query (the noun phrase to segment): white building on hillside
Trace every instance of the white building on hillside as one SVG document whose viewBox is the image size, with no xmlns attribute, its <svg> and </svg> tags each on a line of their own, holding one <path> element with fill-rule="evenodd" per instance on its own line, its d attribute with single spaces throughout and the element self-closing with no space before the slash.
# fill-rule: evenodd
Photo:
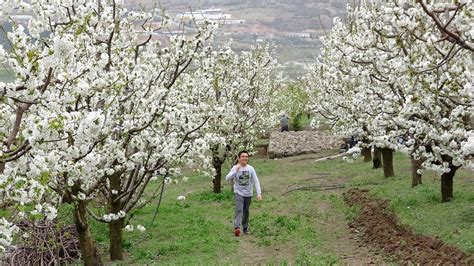
<svg viewBox="0 0 474 266">
<path fill-rule="evenodd" d="M 223 13 L 221 9 L 203 9 L 194 11 L 179 13 L 176 16 L 178 20 L 186 21 L 195 20 L 197 24 L 203 23 L 206 20 L 218 22 L 220 24 L 242 24 L 246 21 L 242 20 L 232 19 L 231 14 Z"/>
</svg>

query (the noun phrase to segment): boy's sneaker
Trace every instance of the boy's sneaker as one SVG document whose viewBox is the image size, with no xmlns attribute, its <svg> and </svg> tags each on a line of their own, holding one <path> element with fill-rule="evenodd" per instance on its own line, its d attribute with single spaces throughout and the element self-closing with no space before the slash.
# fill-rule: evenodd
<svg viewBox="0 0 474 266">
<path fill-rule="evenodd" d="M 240 236 L 240 228 L 238 227 L 237 226 L 234 230 L 234 234 L 236 237 Z"/>
<path fill-rule="evenodd" d="M 249 230 L 245 228 L 243 230 L 243 234 L 246 235 L 250 234 L 249 233 Z"/>
</svg>

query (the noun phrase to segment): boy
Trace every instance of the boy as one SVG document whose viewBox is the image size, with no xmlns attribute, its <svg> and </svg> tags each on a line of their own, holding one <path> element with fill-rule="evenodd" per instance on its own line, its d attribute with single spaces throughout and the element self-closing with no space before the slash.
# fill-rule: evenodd
<svg viewBox="0 0 474 266">
<path fill-rule="evenodd" d="M 262 200 L 261 190 L 259 180 L 253 167 L 248 164 L 249 154 L 247 151 L 241 151 L 238 155 L 238 163 L 234 165 L 226 177 L 227 181 L 234 179 L 235 207 L 234 230 L 234 234 L 237 238 L 240 234 L 240 227 L 242 222 L 243 232 L 244 234 L 248 234 L 249 218 L 249 208 L 253 194 L 253 186 L 255 185 L 258 201 Z"/>
</svg>

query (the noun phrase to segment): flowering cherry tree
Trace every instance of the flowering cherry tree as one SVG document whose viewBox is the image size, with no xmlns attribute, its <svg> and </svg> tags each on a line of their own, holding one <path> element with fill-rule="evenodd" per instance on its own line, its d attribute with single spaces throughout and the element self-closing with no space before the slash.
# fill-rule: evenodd
<svg viewBox="0 0 474 266">
<path fill-rule="evenodd" d="M 210 107 L 203 97 L 207 97 L 207 88 L 184 74 L 195 60 L 199 60 L 215 25 L 207 23 L 190 36 L 173 36 L 165 47 L 152 34 L 168 23 L 167 17 L 161 17 L 161 26 L 156 26 L 154 13 L 130 12 L 112 2 L 94 4 L 83 1 L 68 3 L 33 1 L 29 3 L 2 5 L 2 16 L 8 16 L 9 12 L 18 10 L 33 15 L 26 29 L 18 24 L 8 35 L 10 47 L 0 49 L 0 60 L 7 63 L 16 75 L 15 81 L 2 85 L 1 121 L 10 121 L 1 127 L 1 136 L 11 141 L 4 144 L 3 171 L 0 175 L 0 183 L 6 198 L 25 206 L 35 206 L 34 211 L 22 206 L 17 214 L 43 216 L 53 220 L 56 216 L 56 206 L 64 202 L 74 206 L 74 221 L 78 232 L 83 261 L 88 265 L 101 264 L 90 230 L 89 217 L 108 223 L 110 232 L 110 256 L 112 260 L 122 259 L 122 230 L 126 215 L 139 204 L 148 185 L 156 178 L 178 173 L 180 165 L 198 160 L 208 147 L 209 138 L 200 132 L 212 115 Z M 12 234 L 6 221 L 1 234 L 7 236 Z M 94 210 L 89 209 L 89 204 L 94 204 Z M 23 112 L 19 119 L 18 110 Z"/>
<path fill-rule="evenodd" d="M 245 51 L 240 54 L 235 53 L 227 46 L 212 52 L 207 61 L 202 62 L 208 66 L 212 66 L 207 74 L 211 83 L 211 95 L 209 99 L 211 105 L 215 107 L 216 116 L 208 122 L 208 130 L 216 136 L 215 141 L 210 144 L 210 150 L 212 154 L 212 162 L 215 172 L 213 182 L 214 192 L 219 193 L 221 189 L 221 169 L 224 162 L 237 152 L 237 149 L 253 150 L 253 146 L 257 138 L 277 121 L 277 112 L 274 100 L 277 94 L 279 80 L 276 70 L 276 61 L 273 56 L 272 50 L 269 45 L 253 47 L 250 51 Z"/>
<path fill-rule="evenodd" d="M 400 150 L 410 154 L 413 164 L 413 185 L 420 183 L 422 169 L 432 169 L 441 175 L 442 202 L 449 201 L 453 196 L 452 183 L 456 170 L 463 165 L 468 166 L 473 155 L 472 144 L 472 123 L 473 103 L 472 82 L 472 15 L 473 8 L 472 1 L 461 1 L 455 4 L 445 3 L 430 4 L 420 1 L 416 3 L 395 0 L 379 6 L 366 3 L 353 10 L 349 10 L 349 20 L 347 24 L 337 21 L 330 35 L 326 37 L 323 58 L 313 69 L 312 103 L 315 110 L 338 128 L 355 131 L 359 129 L 363 136 L 376 146 Z"/>
</svg>

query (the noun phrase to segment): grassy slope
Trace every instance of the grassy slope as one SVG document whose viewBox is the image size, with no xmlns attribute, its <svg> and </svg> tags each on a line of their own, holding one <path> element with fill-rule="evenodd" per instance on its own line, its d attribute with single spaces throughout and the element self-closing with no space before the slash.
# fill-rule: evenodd
<svg viewBox="0 0 474 266">
<path fill-rule="evenodd" d="M 398 214 L 402 222 L 410 225 L 416 232 L 438 236 L 470 253 L 474 253 L 474 183 L 466 183 L 472 180 L 472 174 L 465 171 L 458 174 L 455 181 L 455 201 L 445 204 L 440 204 L 439 181 L 433 174 L 426 174 L 423 186 L 411 189 L 409 162 L 403 155 L 397 154 L 395 158 L 396 178 L 384 179 L 381 171 L 372 170 L 370 164 L 358 160 L 350 164 L 338 160 L 315 163 L 311 160 L 296 160 L 292 158 L 281 160 L 256 159 L 252 161 L 261 179 L 265 202 L 253 202 L 251 209 L 251 227 L 252 235 L 247 239 L 236 239 L 232 234 L 232 220 L 233 210 L 232 195 L 227 187 L 222 195 L 211 194 L 211 181 L 206 177 L 194 176 L 188 182 L 169 185 L 156 222 L 155 226 L 147 226 L 152 218 L 155 207 L 150 205 L 136 212 L 132 224 L 143 224 L 148 227 L 146 233 L 132 232 L 125 232 L 125 247 L 128 253 L 128 262 L 141 263 L 190 264 L 232 264 L 247 263 L 238 251 L 246 241 L 252 248 L 264 250 L 264 261 L 268 263 L 277 262 L 321 264 L 337 263 L 340 255 L 336 244 L 340 238 L 348 234 L 344 217 L 349 218 L 354 215 L 354 211 L 343 205 L 341 194 L 345 189 L 328 191 L 296 191 L 282 196 L 290 184 L 311 185 L 318 173 L 331 173 L 321 181 L 326 184 L 346 182 L 350 186 L 361 186 L 370 189 L 377 196 L 388 198 L 392 201 L 392 207 Z M 107 232 L 105 226 L 94 224 L 95 236 L 99 243 L 106 247 Z M 189 193 L 185 202 L 178 202 L 175 197 Z M 287 252 L 281 255 L 283 248 Z"/>
</svg>

